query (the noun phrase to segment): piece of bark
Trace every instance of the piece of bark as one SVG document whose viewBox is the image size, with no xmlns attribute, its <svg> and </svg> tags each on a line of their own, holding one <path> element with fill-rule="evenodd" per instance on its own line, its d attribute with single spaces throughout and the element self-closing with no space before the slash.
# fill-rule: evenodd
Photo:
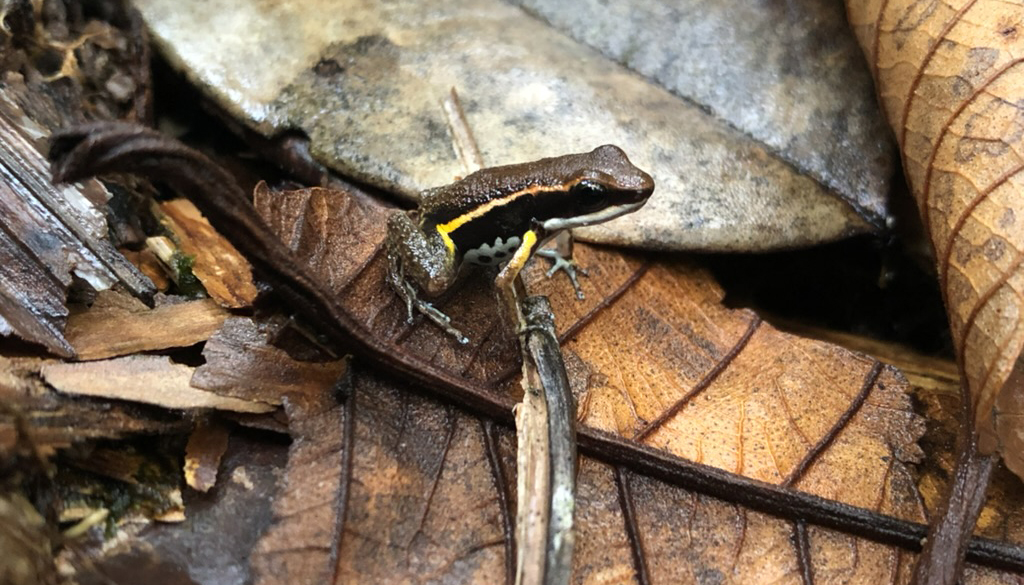
<svg viewBox="0 0 1024 585">
<path fill-rule="evenodd" d="M 231 317 L 207 343 L 203 352 L 206 363 L 198 367 L 192 379 L 192 386 L 225 396 L 257 401 L 270 404 L 281 404 L 284 397 L 291 394 L 302 395 L 311 394 L 322 388 L 330 388 L 339 378 L 344 370 L 343 361 L 319 362 L 302 362 L 290 358 L 286 352 L 270 345 L 268 327 L 246 317 Z"/>
<path fill-rule="evenodd" d="M 228 428 L 215 420 L 205 420 L 197 423 L 190 436 L 186 446 L 184 472 L 186 483 L 193 489 L 200 492 L 207 492 L 216 485 L 218 469 L 223 455 L 227 449 L 230 436 L 230 432 Z"/>
<path fill-rule="evenodd" d="M 65 336 L 75 349 L 77 360 L 93 360 L 177 347 L 186 347 L 206 340 L 217 331 L 230 314 L 211 299 L 204 299 L 175 304 L 167 304 L 151 309 L 140 303 L 129 303 L 130 297 L 111 292 L 100 294 L 91 308 L 73 315 L 69 318 Z"/>
<path fill-rule="evenodd" d="M 523 401 L 515 406 L 517 444 L 516 582 L 522 585 L 556 585 L 569 583 L 572 571 L 575 543 L 574 517 L 576 502 L 577 456 L 575 435 L 576 407 L 555 333 L 554 318 L 546 297 L 531 296 L 517 302 L 517 319 L 523 331 L 520 335 L 522 370 Z"/>
<path fill-rule="evenodd" d="M 40 371 L 45 381 L 61 392 L 75 395 L 100 397 L 152 404 L 172 409 L 212 409 L 243 412 L 269 412 L 275 408 L 270 404 L 222 396 L 192 387 L 189 383 L 194 371 L 194 367 L 172 363 L 168 357 L 135 355 L 126 357 L 80 363 L 51 363 L 43 366 Z"/>
<path fill-rule="evenodd" d="M 38 144 L 47 133 L 0 91 L 0 186 L 0 262 L 0 335 L 15 335 L 44 347 L 56 355 L 69 358 L 75 352 L 63 335 L 67 314 L 65 304 L 66 292 L 76 278 L 98 292 L 118 282 L 140 298 L 148 299 L 155 292 L 151 283 L 113 247 L 106 237 L 106 223 L 101 207 L 110 196 L 97 180 L 85 181 L 76 186 L 54 187 L 50 180 L 49 164 L 40 153 Z"/>
<path fill-rule="evenodd" d="M 58 450 L 75 444 L 98 439 L 116 439 L 139 433 L 157 434 L 183 432 L 191 425 L 188 421 L 165 412 L 159 413 L 128 403 L 105 403 L 60 395 L 47 388 L 40 378 L 39 369 L 48 362 L 37 359 L 15 359 L 0 357 L 0 403 L 5 406 L 0 412 L 0 455 L 8 456 L 21 445 L 41 457 L 48 458 Z"/>
<path fill-rule="evenodd" d="M 176 199 L 159 204 L 159 209 L 165 216 L 164 220 L 180 246 L 180 251 L 195 258 L 191 271 L 202 284 L 208 294 L 222 306 L 229 308 L 249 307 L 259 293 L 253 281 L 251 267 L 232 245 L 213 229 L 191 202 L 186 199 Z"/>
</svg>

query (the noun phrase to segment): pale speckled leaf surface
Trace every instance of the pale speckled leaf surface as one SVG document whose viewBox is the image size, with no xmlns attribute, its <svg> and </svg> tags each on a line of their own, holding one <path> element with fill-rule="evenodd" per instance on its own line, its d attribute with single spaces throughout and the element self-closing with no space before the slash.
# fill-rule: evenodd
<svg viewBox="0 0 1024 585">
<path fill-rule="evenodd" d="M 629 1 L 609 2 L 590 0 L 567 3 L 554 0 L 512 0 L 554 26 L 704 108 L 757 141 L 846 200 L 880 218 L 886 214 L 885 199 L 893 169 L 895 153 L 875 98 L 871 78 L 840 4 L 817 0 L 792 0 L 785 2 L 751 2 L 747 0 Z"/>
<path fill-rule="evenodd" d="M 188 3 L 166 0 L 142 0 L 137 4 L 165 54 L 230 112 L 266 135 L 299 128 L 310 136 L 313 155 L 341 173 L 411 198 L 425 188 L 446 184 L 466 173 L 454 155 L 440 101 L 453 86 L 460 92 L 469 125 L 488 165 L 522 162 L 615 142 L 658 181 L 657 193 L 641 212 L 583 231 L 588 239 L 662 249 L 763 250 L 810 245 L 876 229 L 885 221 L 879 205 L 846 201 L 764 145 L 693 104 L 609 60 L 521 11 L 498 1 L 378 3 L 374 2 L 232 3 L 224 0 Z M 884 196 L 884 181 L 874 171 L 874 199 Z"/>
</svg>

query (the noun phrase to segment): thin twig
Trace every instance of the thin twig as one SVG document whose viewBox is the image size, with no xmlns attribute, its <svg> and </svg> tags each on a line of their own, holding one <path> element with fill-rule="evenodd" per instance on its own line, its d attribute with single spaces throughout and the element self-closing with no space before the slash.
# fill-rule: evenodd
<svg viewBox="0 0 1024 585">
<path fill-rule="evenodd" d="M 554 320 L 550 305 L 545 297 L 535 296 L 524 299 L 522 304 L 525 327 L 521 337 L 524 397 L 516 412 L 519 445 L 518 460 L 519 478 L 518 482 L 519 506 L 517 517 L 518 552 L 517 584 L 567 585 L 571 577 L 574 544 L 573 519 L 575 504 L 575 405 L 554 327 Z"/>
<path fill-rule="evenodd" d="M 476 142 L 467 120 L 456 90 L 452 87 L 449 93 L 442 101 L 442 105 L 452 136 L 453 146 L 467 174 L 477 171 L 483 167 L 483 161 Z"/>
</svg>

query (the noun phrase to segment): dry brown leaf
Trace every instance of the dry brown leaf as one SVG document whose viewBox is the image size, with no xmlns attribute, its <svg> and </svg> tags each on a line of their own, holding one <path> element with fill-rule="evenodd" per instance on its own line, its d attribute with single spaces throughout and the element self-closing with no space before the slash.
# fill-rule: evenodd
<svg viewBox="0 0 1024 585">
<path fill-rule="evenodd" d="M 646 264 L 614 252 L 579 246 L 576 256 L 592 273 L 583 283 L 588 300 L 578 303 L 565 282 L 541 278 L 542 266 L 530 268 L 530 290 L 551 295 L 562 331 L 574 329 L 564 347 L 583 422 L 704 463 L 904 518 L 922 520 L 913 474 L 906 464 L 921 455 L 915 443 L 924 426 L 910 407 L 902 378 L 893 370 L 829 344 L 784 335 L 747 312 L 722 307 L 722 292 L 706 273 L 682 264 Z M 493 448 L 507 467 L 512 448 L 504 434 L 500 450 L 474 420 L 396 388 L 359 381 L 356 392 L 357 423 L 353 478 L 337 581 L 389 582 L 421 575 L 467 581 L 502 568 L 501 496 L 480 494 L 495 483 L 510 489 L 491 463 Z M 324 189 L 272 194 L 258 189 L 255 201 L 274 229 L 371 330 L 392 340 L 396 352 L 413 352 L 439 366 L 516 396 L 515 345 L 494 320 L 494 298 L 485 279 L 467 284 L 444 301 L 473 342 L 467 349 L 428 325 L 404 326 L 404 308 L 384 282 L 381 243 L 385 211 Z M 664 578 L 701 567 L 726 567 L 741 580 L 796 575 L 799 552 L 792 544 L 792 527 L 785 522 L 624 472 L 646 561 Z M 580 535 L 576 569 L 579 578 L 632 574 L 632 562 L 619 494 L 608 489 L 614 469 L 588 462 L 580 478 Z M 868 583 L 897 578 L 909 565 L 898 550 L 812 527 L 807 532 L 817 570 L 824 582 L 849 578 Z M 256 364 L 255 359 L 234 357 L 224 364 Z M 680 545 L 680 534 L 689 534 L 689 545 Z M 224 347 L 244 348 L 244 344 L 225 342 Z M 255 356 L 266 350 L 250 346 Z"/>
<path fill-rule="evenodd" d="M 80 360 L 93 360 L 147 351 L 189 346 L 208 339 L 220 326 L 230 314 L 210 298 L 176 304 L 170 304 L 151 309 L 130 297 L 115 292 L 104 292 L 99 295 L 90 309 L 71 315 L 65 334 Z"/>
<path fill-rule="evenodd" d="M 886 363 L 898 366 L 907 378 L 919 412 L 929 421 L 927 432 L 920 442 L 927 456 L 918 467 L 918 487 L 924 508 L 936 511 L 946 496 L 951 476 L 955 473 L 955 455 L 952 450 L 960 427 L 959 397 L 960 389 L 956 363 L 951 360 L 922 355 L 904 346 L 850 334 L 803 327 L 803 333 L 872 355 Z M 997 541 L 1024 542 L 1024 492 L 1020 488 L 1018 478 L 1005 469 L 999 469 L 989 487 L 987 499 L 974 532 Z M 974 583 L 988 572 L 976 566 L 967 566 L 966 581 Z"/>
<path fill-rule="evenodd" d="M 932 240 L 958 358 L 971 400 L 972 411 L 986 451 L 1000 450 L 1008 466 L 1024 478 L 1024 451 L 1018 448 L 1024 432 L 1021 405 L 1024 385 L 1006 385 L 1024 346 L 1024 173 L 1024 7 L 1024 3 L 1001 0 L 961 0 L 945 3 L 904 0 L 848 2 L 849 18 L 871 65 L 885 111 L 902 149 L 905 172 Z"/>
<path fill-rule="evenodd" d="M 300 583 L 332 583 L 341 539 L 339 528 L 343 526 L 349 486 L 346 482 L 350 475 L 350 459 L 353 446 L 353 412 L 332 390 L 337 384 L 337 380 L 323 386 L 314 382 L 284 397 L 284 405 L 292 438 L 281 494 L 273 503 L 273 522 L 252 551 L 251 567 L 256 585 Z M 352 391 L 346 384 L 345 391 Z"/>
<path fill-rule="evenodd" d="M 220 331 L 213 336 L 204 348 L 205 363 L 197 368 L 191 382 L 194 387 L 215 392 L 221 395 L 279 405 L 284 397 L 292 394 L 305 395 L 314 391 L 310 388 L 330 388 L 339 378 L 344 369 L 343 361 L 326 362 L 300 361 L 289 358 L 286 352 L 270 345 L 268 327 L 249 318 L 233 317 L 226 321 Z"/>
<path fill-rule="evenodd" d="M 192 367 L 182 364 L 172 363 L 169 358 L 161 356 L 133 355 L 125 357 L 82 363 L 49 363 L 40 367 L 40 373 L 48 383 L 63 393 L 87 396 L 94 396 L 152 404 L 172 409 L 200 409 L 205 408 L 241 412 L 268 412 L 274 410 L 273 406 L 265 403 L 222 396 L 192 387 L 189 383 L 194 371 Z"/>
<path fill-rule="evenodd" d="M 228 308 L 250 307 L 258 292 L 252 278 L 251 266 L 227 240 L 213 229 L 192 203 L 186 199 L 176 199 L 159 204 L 159 210 L 165 214 L 164 221 L 177 240 L 183 253 L 196 258 L 191 270 L 202 284 L 208 294 L 221 305 Z"/>
</svg>

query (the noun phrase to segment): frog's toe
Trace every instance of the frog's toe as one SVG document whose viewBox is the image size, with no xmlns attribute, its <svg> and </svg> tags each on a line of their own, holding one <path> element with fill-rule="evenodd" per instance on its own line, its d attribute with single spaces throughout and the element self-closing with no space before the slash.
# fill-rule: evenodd
<svg viewBox="0 0 1024 585">
<path fill-rule="evenodd" d="M 557 271 L 564 271 L 570 280 L 578 299 L 583 300 L 585 296 L 579 284 L 578 275 L 589 276 L 589 273 L 583 267 L 579 266 L 573 258 L 567 258 L 558 253 L 556 250 L 540 250 L 536 254 L 552 261 L 552 265 L 546 273 L 547 278 L 552 278 Z"/>
</svg>

